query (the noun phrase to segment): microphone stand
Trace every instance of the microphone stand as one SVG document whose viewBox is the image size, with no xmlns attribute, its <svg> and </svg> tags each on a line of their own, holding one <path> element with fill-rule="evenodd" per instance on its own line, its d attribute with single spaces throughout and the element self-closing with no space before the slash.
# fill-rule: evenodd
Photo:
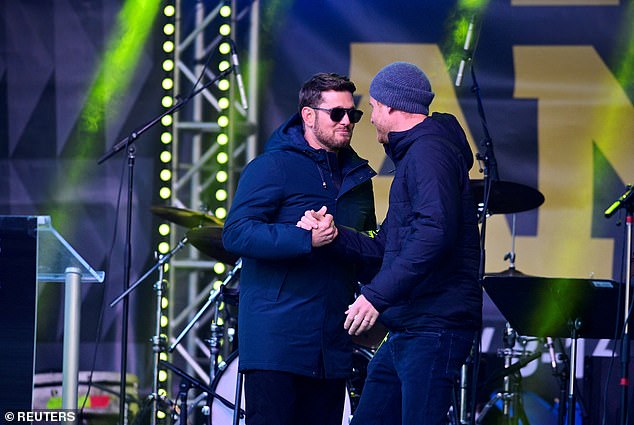
<svg viewBox="0 0 634 425">
<path fill-rule="evenodd" d="M 632 231 L 634 211 L 634 189 L 632 185 L 628 185 L 626 192 L 605 211 L 605 217 L 610 218 L 619 208 L 625 208 L 626 212 L 626 222 L 625 263 L 624 308 L 624 316 L 623 329 L 621 341 L 621 353 L 620 406 L 621 407 L 619 425 L 627 425 L 628 413 L 629 373 L 630 351 L 629 322 L 631 312 L 630 305 L 630 299 L 632 280 Z"/>
<path fill-rule="evenodd" d="M 129 290 L 131 259 L 131 234 L 133 189 L 135 157 L 135 150 L 134 143 L 140 136 L 159 122 L 165 116 L 179 110 L 198 94 L 236 70 L 236 67 L 230 67 L 220 73 L 213 79 L 198 89 L 194 91 L 184 99 L 180 99 L 171 107 L 164 112 L 135 130 L 127 137 L 117 143 L 106 153 L 99 158 L 97 163 L 101 164 L 126 147 L 128 154 L 128 186 L 127 197 L 125 242 L 123 286 L 125 291 Z M 128 330 L 129 310 L 129 303 L 126 296 L 123 304 L 122 321 L 121 354 L 120 391 L 119 408 L 119 425 L 126 424 L 126 405 L 125 401 L 127 373 Z"/>
<path fill-rule="evenodd" d="M 471 60 L 472 91 L 475 95 L 478 107 L 478 112 L 482 126 L 484 137 L 480 144 L 483 146 L 483 153 L 476 153 L 476 159 L 482 163 L 483 179 L 483 202 L 480 219 L 481 226 L 480 231 L 480 260 L 478 276 L 479 281 L 482 285 L 485 271 L 485 260 L 486 252 L 485 248 L 486 228 L 486 221 L 491 189 L 493 181 L 499 180 L 497 168 L 497 162 L 494 155 L 492 139 L 489 133 L 485 114 L 480 93 L 480 88 L 477 81 L 473 60 Z M 473 423 L 475 415 L 476 384 L 478 367 L 473 367 L 472 380 L 472 394 L 468 418 L 464 417 L 465 409 L 461 409 L 461 413 L 460 424 L 466 424 Z M 466 400 L 466 379 L 468 365 L 464 364 L 461 369 L 460 385 L 461 393 L 461 401 Z M 471 362 L 477 365 L 480 357 L 479 347 L 475 347 L 476 356 L 470 356 Z M 474 346 L 480 342 L 479 334 L 474 341 Z"/>
<path fill-rule="evenodd" d="M 161 327 L 160 323 L 161 319 L 161 306 L 164 286 L 164 264 L 168 263 L 174 254 L 184 247 L 187 242 L 187 238 L 185 236 L 178 244 L 178 245 L 167 254 L 158 257 L 158 261 L 140 278 L 124 292 L 111 302 L 110 307 L 112 307 L 122 300 L 127 301 L 127 296 L 141 284 L 152 272 L 158 268 L 159 272 L 159 279 L 154 283 L 155 299 L 155 334 L 152 338 L 153 358 L 153 381 L 152 392 L 149 398 L 152 400 L 152 410 L 151 425 L 155 425 L 158 411 L 158 404 L 160 397 L 158 390 L 158 378 L 160 354 L 164 351 L 166 343 L 165 338 L 161 337 Z"/>
</svg>

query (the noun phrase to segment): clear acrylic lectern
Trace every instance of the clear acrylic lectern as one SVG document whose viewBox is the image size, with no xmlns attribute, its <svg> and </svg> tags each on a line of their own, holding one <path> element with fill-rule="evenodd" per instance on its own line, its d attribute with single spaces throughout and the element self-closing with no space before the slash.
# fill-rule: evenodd
<svg viewBox="0 0 634 425">
<path fill-rule="evenodd" d="M 37 283 L 63 282 L 65 286 L 64 317 L 62 403 L 62 409 L 77 409 L 81 302 L 81 283 L 103 283 L 104 272 L 94 270 L 53 227 L 49 216 L 0 216 L 0 328 L 8 331 L 0 333 L 0 376 L 7 378 L 5 389 L 0 392 L 0 400 L 4 400 L 4 409 L 30 409 L 32 405 L 33 381 L 35 362 L 35 352 L 37 308 Z"/>
</svg>

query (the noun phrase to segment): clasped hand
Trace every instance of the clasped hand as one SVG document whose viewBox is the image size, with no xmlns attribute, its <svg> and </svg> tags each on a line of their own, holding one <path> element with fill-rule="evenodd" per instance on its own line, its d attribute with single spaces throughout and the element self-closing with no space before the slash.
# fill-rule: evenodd
<svg viewBox="0 0 634 425">
<path fill-rule="evenodd" d="M 306 211 L 304 215 L 297 223 L 297 227 L 310 231 L 312 235 L 312 247 L 320 247 L 330 243 L 337 237 L 338 233 L 337 227 L 335 225 L 333 216 L 331 214 L 327 214 L 327 206 L 323 206 L 319 211 L 310 210 Z"/>
<path fill-rule="evenodd" d="M 319 211 L 310 210 L 306 211 L 304 215 L 297 223 L 298 227 L 312 232 L 312 247 L 319 247 L 332 242 L 338 236 L 338 231 L 335 225 L 333 216 L 327 213 L 327 207 L 323 206 Z M 349 308 L 345 311 L 346 319 L 344 323 L 344 327 L 350 335 L 358 335 L 370 329 L 376 323 L 379 313 L 367 299 L 361 294 Z"/>
</svg>

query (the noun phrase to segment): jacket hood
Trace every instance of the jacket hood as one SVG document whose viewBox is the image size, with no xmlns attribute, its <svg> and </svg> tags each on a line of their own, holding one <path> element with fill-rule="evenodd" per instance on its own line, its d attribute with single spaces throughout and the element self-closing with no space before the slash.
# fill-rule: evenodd
<svg viewBox="0 0 634 425">
<path fill-rule="evenodd" d="M 421 123 L 411 129 L 400 132 L 390 132 L 388 136 L 389 143 L 385 144 L 385 151 L 394 161 L 398 161 L 409 147 L 398 143 L 415 132 L 416 137 L 430 137 L 444 140 L 452 144 L 460 153 L 462 158 L 468 169 L 471 169 L 474 163 L 474 156 L 462 128 L 455 117 L 452 114 L 435 112 Z"/>
<path fill-rule="evenodd" d="M 303 135 L 303 122 L 299 114 L 300 113 L 295 113 L 280 126 L 275 130 L 265 145 L 265 151 L 286 150 L 293 150 L 303 152 L 314 150 L 309 147 Z"/>
</svg>

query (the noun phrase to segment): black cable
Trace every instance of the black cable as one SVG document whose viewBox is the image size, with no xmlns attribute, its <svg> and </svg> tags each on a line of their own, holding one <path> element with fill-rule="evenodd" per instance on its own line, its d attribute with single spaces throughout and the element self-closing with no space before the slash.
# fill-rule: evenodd
<svg viewBox="0 0 634 425">
<path fill-rule="evenodd" d="M 89 375 L 87 391 L 80 410 L 80 417 L 83 416 L 83 412 L 91 390 L 94 371 L 96 366 L 96 361 L 98 349 L 101 342 L 102 329 L 105 306 L 105 288 L 106 282 L 104 281 L 103 285 L 100 311 L 96 329 L 97 332 L 93 354 L 92 364 Z M 112 239 L 107 257 L 106 256 L 105 272 L 106 280 L 110 272 L 110 260 L 113 254 L 116 241 L 117 230 L 119 218 L 119 214 L 124 181 L 125 172 L 127 161 L 123 161 L 122 164 L 121 175 L 119 189 L 115 211 L 115 219 Z"/>
<path fill-rule="evenodd" d="M 621 311 L 620 306 L 622 302 L 622 292 L 620 289 L 617 296 L 615 326 L 613 337 L 615 344 L 613 348 L 604 385 L 602 403 L 600 410 L 601 420 L 601 425 L 606 425 L 608 408 L 607 405 L 609 386 L 610 379 L 613 372 L 618 342 L 623 337 L 624 331 L 624 327 L 619 330 L 619 325 L 621 317 Z M 623 283 L 625 274 L 624 270 L 625 266 L 625 249 L 621 249 L 621 260 L 620 281 Z M 624 245 L 627 240 L 627 226 L 624 229 Z M 619 219 L 617 226 L 621 226 L 621 220 Z M 625 288 L 627 291 L 627 286 Z M 623 323 L 628 323 L 624 321 Z"/>
</svg>

